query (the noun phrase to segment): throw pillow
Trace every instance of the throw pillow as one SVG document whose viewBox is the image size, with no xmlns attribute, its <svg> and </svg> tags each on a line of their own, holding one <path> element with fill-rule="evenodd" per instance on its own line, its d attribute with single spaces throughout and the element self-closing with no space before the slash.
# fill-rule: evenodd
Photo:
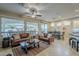
<svg viewBox="0 0 79 59">
<path fill-rule="evenodd" d="M 14 39 L 19 40 L 20 39 L 20 35 L 18 34 L 14 35 L 13 34 Z"/>
</svg>

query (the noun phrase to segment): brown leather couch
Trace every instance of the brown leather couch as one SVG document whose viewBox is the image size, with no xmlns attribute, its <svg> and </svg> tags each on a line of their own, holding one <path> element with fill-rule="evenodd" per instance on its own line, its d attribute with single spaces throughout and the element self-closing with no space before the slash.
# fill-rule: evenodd
<svg viewBox="0 0 79 59">
<path fill-rule="evenodd" d="M 23 33 L 21 34 L 16 34 L 12 35 L 11 44 L 12 48 L 14 46 L 19 45 L 19 43 L 30 39 L 30 37 L 29 33 Z"/>
<path fill-rule="evenodd" d="M 43 33 L 43 37 L 42 35 L 39 35 L 39 40 L 41 40 L 48 43 L 48 44 L 52 44 L 50 43 L 54 42 L 54 37 L 52 35 L 49 37 L 48 38 L 48 34 Z"/>
</svg>

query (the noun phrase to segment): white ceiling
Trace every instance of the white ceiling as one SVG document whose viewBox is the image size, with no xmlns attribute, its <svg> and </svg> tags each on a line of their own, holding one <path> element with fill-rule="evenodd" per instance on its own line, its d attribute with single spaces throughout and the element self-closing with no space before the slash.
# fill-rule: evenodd
<svg viewBox="0 0 79 59">
<path fill-rule="evenodd" d="M 19 14 L 25 14 L 23 13 L 27 12 L 27 8 L 28 8 L 30 4 L 30 7 L 34 7 L 38 9 L 39 10 L 39 14 L 40 13 L 44 16 L 40 17 L 37 18 L 39 18 L 47 21 L 51 21 L 63 19 L 70 18 L 76 16 L 78 16 L 79 14 L 79 4 L 77 3 L 37 3 L 35 4 L 31 3 L 33 4 L 29 3 L 31 4 L 26 3 L 25 5 L 25 9 L 24 7 L 17 4 L 18 3 L 13 3 L 7 4 L 9 3 L 3 4 L 5 3 L 0 3 L 0 10 L 8 11 L 13 12 Z M 76 13 L 75 11 L 76 9 Z"/>
</svg>

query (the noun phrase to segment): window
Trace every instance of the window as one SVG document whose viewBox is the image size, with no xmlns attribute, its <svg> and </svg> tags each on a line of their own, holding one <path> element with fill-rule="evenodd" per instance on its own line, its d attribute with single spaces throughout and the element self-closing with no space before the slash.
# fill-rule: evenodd
<svg viewBox="0 0 79 59">
<path fill-rule="evenodd" d="M 45 33 L 49 32 L 48 31 L 48 25 L 47 24 L 43 25 L 45 26 Z"/>
<path fill-rule="evenodd" d="M 72 23 L 69 21 L 62 21 L 63 25 L 68 26 Z"/>
<path fill-rule="evenodd" d="M 1 27 L 2 27 L 1 31 L 5 37 L 6 36 L 8 35 L 9 36 L 13 33 L 18 33 L 24 31 L 24 21 L 14 19 L 2 18 L 1 19 L 1 23 L 2 23 Z"/>
<path fill-rule="evenodd" d="M 79 28 L 79 20 L 74 20 L 73 23 L 73 27 L 75 28 Z"/>
<path fill-rule="evenodd" d="M 74 32 L 79 33 L 79 20 L 73 20 L 73 27 L 72 32 Z"/>
<path fill-rule="evenodd" d="M 57 22 L 57 27 L 58 27 L 62 26 L 62 22 Z"/>
<path fill-rule="evenodd" d="M 45 33 L 49 32 L 48 31 L 48 25 L 47 24 L 43 24 L 42 22 L 41 27 L 41 31 Z"/>
<path fill-rule="evenodd" d="M 38 27 L 38 23 L 29 22 L 25 22 L 21 20 L 14 19 L 6 18 L 1 18 L 1 24 L 2 22 L 1 26 L 1 30 L 2 34 L 4 37 L 7 36 L 11 36 L 13 34 L 17 34 L 25 32 L 25 31 L 29 33 L 35 35 L 36 33 L 37 35 L 39 30 Z M 43 23 L 39 26 L 41 26 L 40 30 L 43 32 L 47 33 L 48 29 L 48 24 L 44 23 Z"/>
<path fill-rule="evenodd" d="M 27 27 L 26 31 L 32 34 L 37 34 L 38 32 L 38 23 L 28 22 L 27 23 Z"/>
</svg>

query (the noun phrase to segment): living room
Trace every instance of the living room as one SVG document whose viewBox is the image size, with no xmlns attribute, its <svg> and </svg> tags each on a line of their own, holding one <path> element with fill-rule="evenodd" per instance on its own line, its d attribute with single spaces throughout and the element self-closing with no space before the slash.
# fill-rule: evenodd
<svg viewBox="0 0 79 59">
<path fill-rule="evenodd" d="M 63 2 L 63 4 L 59 3 L 60 4 L 54 3 L 56 4 L 50 3 L 3 3 L 1 4 L 0 5 L 0 55 L 3 56 L 75 56 L 73 55 L 77 56 L 79 55 L 78 48 L 78 44 L 79 40 L 74 40 L 77 39 L 76 36 L 78 37 L 79 26 L 78 22 L 79 24 L 79 7 L 78 9 L 79 4 L 74 4 L 68 3 L 64 4 Z M 72 37 L 73 36 L 74 36 L 76 37 Z M 72 38 L 76 38 L 74 39 Z"/>
</svg>

